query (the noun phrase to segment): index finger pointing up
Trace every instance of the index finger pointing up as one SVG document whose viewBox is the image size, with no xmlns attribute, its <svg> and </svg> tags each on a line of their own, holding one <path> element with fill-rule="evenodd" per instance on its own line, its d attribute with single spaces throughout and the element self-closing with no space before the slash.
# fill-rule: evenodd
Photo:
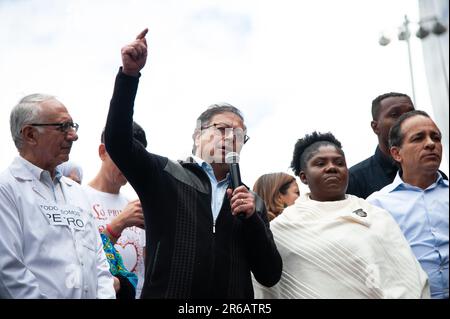
<svg viewBox="0 0 450 319">
<path fill-rule="evenodd" d="M 136 38 L 137 40 L 144 39 L 148 31 L 148 28 L 146 28 L 141 32 L 140 32 L 138 36 Z"/>
</svg>

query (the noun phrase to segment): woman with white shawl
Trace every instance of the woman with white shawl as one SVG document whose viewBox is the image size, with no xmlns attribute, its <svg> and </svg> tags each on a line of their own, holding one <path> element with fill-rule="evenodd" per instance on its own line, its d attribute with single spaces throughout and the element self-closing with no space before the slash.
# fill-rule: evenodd
<svg viewBox="0 0 450 319">
<path fill-rule="evenodd" d="M 283 271 L 281 279 L 278 284 L 270 288 L 264 287 L 255 282 L 255 298 L 429 298 L 429 287 L 426 273 L 421 268 L 396 222 L 387 211 L 373 206 L 363 199 L 345 193 L 348 185 L 348 170 L 340 142 L 330 133 L 323 134 L 315 132 L 301 139 L 296 143 L 291 167 L 303 183 L 309 186 L 310 191 L 297 199 L 294 205 L 287 208 L 269 224 L 283 261 Z"/>
</svg>

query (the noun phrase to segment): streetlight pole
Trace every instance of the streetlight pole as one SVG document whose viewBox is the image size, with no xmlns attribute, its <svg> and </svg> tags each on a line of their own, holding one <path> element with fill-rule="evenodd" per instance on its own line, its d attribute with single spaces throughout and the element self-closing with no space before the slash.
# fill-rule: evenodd
<svg viewBox="0 0 450 319">
<path fill-rule="evenodd" d="M 414 104 L 416 104 L 415 83 L 414 78 L 414 74 L 411 50 L 410 39 L 411 35 L 409 26 L 411 22 L 405 14 L 403 23 L 400 27 L 400 31 L 398 34 L 398 40 L 406 42 L 407 46 L 408 59 L 412 94 L 412 100 Z M 441 23 L 435 15 L 430 17 L 422 18 L 418 23 L 420 27 L 416 34 L 417 37 L 422 40 L 428 36 L 431 32 L 437 36 L 439 36 L 447 32 L 447 28 Z M 447 91 L 447 96 L 449 96 L 449 82 L 447 77 L 445 61 L 442 45 L 439 38 L 437 39 L 438 43 L 438 51 L 444 78 L 445 83 Z M 389 44 L 391 40 L 383 34 L 379 39 L 379 43 L 381 46 L 385 46 Z M 433 22 L 434 20 L 434 25 L 431 30 L 424 27 L 423 24 L 427 22 Z"/>
<path fill-rule="evenodd" d="M 410 22 L 406 14 L 404 17 L 403 28 L 404 28 L 402 32 L 400 32 L 399 36 L 399 40 L 403 40 L 407 43 L 408 56 L 410 75 L 411 84 L 412 92 L 412 96 L 413 104 L 416 105 L 415 85 L 414 78 L 413 66 L 412 59 L 410 42 L 410 38 L 411 32 L 410 34 L 409 24 Z"/>
</svg>

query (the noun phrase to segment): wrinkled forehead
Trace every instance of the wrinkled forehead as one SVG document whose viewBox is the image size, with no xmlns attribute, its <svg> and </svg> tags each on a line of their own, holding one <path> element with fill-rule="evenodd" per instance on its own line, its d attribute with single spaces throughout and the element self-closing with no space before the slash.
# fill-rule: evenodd
<svg viewBox="0 0 450 319">
<path fill-rule="evenodd" d="M 67 109 L 62 103 L 55 99 L 49 99 L 51 100 L 47 100 L 40 103 L 41 112 L 40 112 L 42 117 L 47 120 L 71 120 L 71 117 Z"/>
<path fill-rule="evenodd" d="M 245 124 L 244 123 L 241 117 L 231 112 L 226 112 L 222 113 L 216 114 L 210 119 L 209 124 L 218 123 L 225 124 L 228 126 L 235 128 L 240 128 L 244 130 L 246 130 Z"/>
<path fill-rule="evenodd" d="M 432 119 L 428 117 L 421 115 L 415 115 L 404 120 L 401 126 L 401 131 L 404 136 L 412 135 L 420 132 L 427 131 L 433 131 L 441 134 L 440 130 Z"/>
<path fill-rule="evenodd" d="M 414 105 L 413 105 L 411 100 L 407 97 L 401 96 L 396 96 L 394 97 L 388 97 L 384 99 L 380 102 L 380 109 L 379 113 L 385 113 L 394 108 L 398 108 L 401 112 L 402 110 L 405 112 L 409 111 L 414 110 Z"/>
</svg>

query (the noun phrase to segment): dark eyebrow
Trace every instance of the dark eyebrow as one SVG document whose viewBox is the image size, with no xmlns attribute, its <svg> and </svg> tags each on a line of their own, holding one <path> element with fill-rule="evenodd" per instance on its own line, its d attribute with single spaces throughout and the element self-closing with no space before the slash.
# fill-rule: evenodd
<svg viewBox="0 0 450 319">
<path fill-rule="evenodd" d="M 432 134 L 435 134 L 441 137 L 442 137 L 442 133 L 438 130 L 436 131 L 432 131 Z"/>
<path fill-rule="evenodd" d="M 232 124 L 231 124 L 224 122 L 217 122 L 219 123 L 214 123 L 214 125 L 224 125 L 230 128 L 233 128 Z"/>
<path fill-rule="evenodd" d="M 425 133 L 422 131 L 418 131 L 420 132 L 417 132 L 411 135 L 411 138 L 418 137 L 422 137 Z"/>
<path fill-rule="evenodd" d="M 332 160 L 336 159 L 340 159 L 345 158 L 343 155 L 339 154 L 340 155 L 330 156 L 318 156 L 313 158 L 313 160 L 321 160 L 334 159 Z"/>
<path fill-rule="evenodd" d="M 388 114 L 395 113 L 393 112 L 400 113 L 398 112 L 404 113 L 403 111 L 403 107 L 400 105 L 396 106 L 394 106 L 389 110 Z"/>
</svg>

